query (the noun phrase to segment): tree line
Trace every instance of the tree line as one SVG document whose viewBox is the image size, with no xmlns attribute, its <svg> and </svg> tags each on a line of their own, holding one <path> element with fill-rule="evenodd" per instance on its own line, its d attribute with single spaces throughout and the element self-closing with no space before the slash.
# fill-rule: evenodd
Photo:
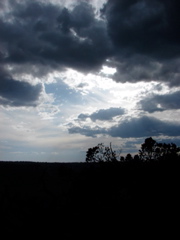
<svg viewBox="0 0 180 240">
<path fill-rule="evenodd" d="M 150 138 L 146 138 L 139 151 L 137 155 L 132 156 L 129 152 L 125 157 L 120 155 L 121 151 L 119 152 L 113 150 L 112 145 L 106 146 L 102 143 L 101 143 L 94 147 L 88 149 L 86 153 L 86 162 L 90 163 L 91 162 L 120 162 L 141 161 L 145 161 L 162 160 L 166 160 L 171 159 L 175 160 L 179 158 L 180 158 L 180 147 L 173 143 L 159 143 L 155 141 L 152 137 L 148 137 Z"/>
</svg>

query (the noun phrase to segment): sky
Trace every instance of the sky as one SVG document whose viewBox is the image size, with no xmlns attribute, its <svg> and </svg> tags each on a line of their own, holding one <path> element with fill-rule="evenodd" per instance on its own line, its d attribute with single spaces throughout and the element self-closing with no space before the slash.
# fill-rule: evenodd
<svg viewBox="0 0 180 240">
<path fill-rule="evenodd" d="M 7 161 L 70 162 L 85 162 L 86 151 L 101 142 L 108 146 L 111 142 L 114 150 L 120 150 L 122 155 L 129 153 L 136 154 L 146 138 L 151 137 L 159 142 L 172 142 L 180 145 L 180 21 L 179 17 L 180 1 L 176 0 L 66 0 L 0 0 L 0 161 Z"/>
</svg>

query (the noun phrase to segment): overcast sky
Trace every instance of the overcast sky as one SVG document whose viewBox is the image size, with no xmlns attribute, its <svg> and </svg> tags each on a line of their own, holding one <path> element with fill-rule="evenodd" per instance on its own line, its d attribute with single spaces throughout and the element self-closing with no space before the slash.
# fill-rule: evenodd
<svg viewBox="0 0 180 240">
<path fill-rule="evenodd" d="M 111 142 L 115 149 L 120 147 L 122 154 L 137 153 L 144 139 L 151 136 L 158 141 L 180 143 L 180 21 L 179 16 L 180 0 L 88 0 L 84 1 L 74 0 L 0 0 L 0 160 L 9 161 L 80 162 L 84 161 L 87 149 L 100 143 L 107 145 Z"/>
</svg>

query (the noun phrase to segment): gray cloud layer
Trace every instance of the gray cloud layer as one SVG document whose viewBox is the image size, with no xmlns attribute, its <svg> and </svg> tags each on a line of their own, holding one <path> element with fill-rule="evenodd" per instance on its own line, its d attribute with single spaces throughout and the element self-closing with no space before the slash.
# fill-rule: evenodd
<svg viewBox="0 0 180 240">
<path fill-rule="evenodd" d="M 0 105 L 17 106 L 15 107 L 22 106 L 36 106 L 37 104 L 38 99 L 39 99 L 42 88 L 41 84 L 38 84 L 34 86 L 26 82 L 18 81 L 14 79 L 13 79 L 2 69 L 0 69 Z"/>
<path fill-rule="evenodd" d="M 144 117 L 136 118 L 132 118 L 131 120 L 125 121 L 120 122 L 118 125 L 110 127 L 111 128 L 99 128 L 101 127 L 91 128 L 86 126 L 84 127 L 73 127 L 69 128 L 69 133 L 72 134 L 79 134 L 87 136 L 95 137 L 100 134 L 108 135 L 113 137 L 130 138 L 138 138 L 152 136 L 157 136 L 161 135 L 168 136 L 179 136 L 180 129 L 180 125 L 176 124 L 172 122 L 165 122 L 152 117 L 142 116 Z"/>
<path fill-rule="evenodd" d="M 180 91 L 175 91 L 177 92 L 162 95 L 154 94 L 142 100 L 137 104 L 139 104 L 141 109 L 150 113 L 152 113 L 158 111 L 162 111 L 174 109 L 180 109 Z"/>
<path fill-rule="evenodd" d="M 82 120 L 82 121 L 86 119 L 86 118 L 90 118 L 94 123 L 97 120 L 106 121 L 108 120 L 109 121 L 113 119 L 113 117 L 119 116 L 124 114 L 125 112 L 126 111 L 122 108 L 110 108 L 108 109 L 100 109 L 100 110 L 89 115 L 90 114 L 80 114 L 78 117 L 78 119 Z"/>
</svg>

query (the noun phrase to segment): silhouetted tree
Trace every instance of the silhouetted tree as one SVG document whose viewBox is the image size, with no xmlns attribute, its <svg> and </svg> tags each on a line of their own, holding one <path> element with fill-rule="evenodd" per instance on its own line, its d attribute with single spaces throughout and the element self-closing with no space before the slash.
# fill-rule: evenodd
<svg viewBox="0 0 180 240">
<path fill-rule="evenodd" d="M 133 157 L 129 152 L 126 156 L 127 157 L 121 156 L 120 155 L 121 151 L 120 150 L 118 155 L 117 152 L 112 149 L 112 145 L 108 146 L 108 147 L 101 143 L 94 147 L 88 149 L 86 153 L 86 162 L 115 162 L 119 161 L 123 162 L 127 161 L 128 162 L 133 160 L 133 161 L 137 162 L 142 161 L 163 160 L 172 158 L 175 159 L 180 158 L 180 147 L 178 147 L 173 143 L 169 144 L 163 143 L 158 143 L 151 137 L 145 139 L 145 142 L 141 145 L 141 149 L 139 150 L 139 154 L 137 154 Z"/>
<path fill-rule="evenodd" d="M 93 148 L 89 148 L 87 152 L 86 153 L 86 162 L 97 162 L 102 160 L 100 156 L 99 155 L 99 146 L 101 144 L 97 144 L 99 145 L 94 147 Z"/>
<path fill-rule="evenodd" d="M 132 155 L 129 153 L 126 155 L 125 161 L 132 161 L 133 159 Z"/>
<path fill-rule="evenodd" d="M 144 143 L 141 145 L 141 149 L 139 151 L 139 155 L 141 160 L 150 160 L 154 159 L 156 150 L 155 151 L 156 147 L 156 141 L 150 137 L 151 138 L 146 138 Z"/>
<path fill-rule="evenodd" d="M 138 154 L 135 155 L 133 160 L 136 162 L 139 162 L 140 160 L 140 158 Z"/>
<path fill-rule="evenodd" d="M 157 143 L 157 147 L 156 151 L 157 155 L 157 159 L 161 160 L 163 159 L 172 158 L 170 159 L 174 158 L 173 159 L 178 157 L 179 156 L 180 148 L 180 147 L 177 147 L 176 144 L 172 143 L 168 144 L 164 143 Z"/>
<path fill-rule="evenodd" d="M 123 156 L 121 156 L 120 159 L 121 162 L 124 162 L 125 161 L 125 157 Z"/>
<path fill-rule="evenodd" d="M 117 152 L 112 149 L 111 142 L 109 147 L 103 146 L 105 145 L 101 143 L 96 146 L 92 148 L 89 148 L 86 154 L 86 162 L 116 162 L 117 160 Z"/>
<path fill-rule="evenodd" d="M 170 158 L 174 158 L 178 157 L 178 153 L 180 152 L 180 147 L 177 147 L 176 144 L 172 143 L 170 144 L 162 143 L 157 143 L 151 136 L 150 138 L 146 138 L 144 143 L 141 145 L 141 149 L 139 151 L 139 156 L 141 160 L 149 160 L 147 161 L 154 160 L 160 160 Z"/>
</svg>

